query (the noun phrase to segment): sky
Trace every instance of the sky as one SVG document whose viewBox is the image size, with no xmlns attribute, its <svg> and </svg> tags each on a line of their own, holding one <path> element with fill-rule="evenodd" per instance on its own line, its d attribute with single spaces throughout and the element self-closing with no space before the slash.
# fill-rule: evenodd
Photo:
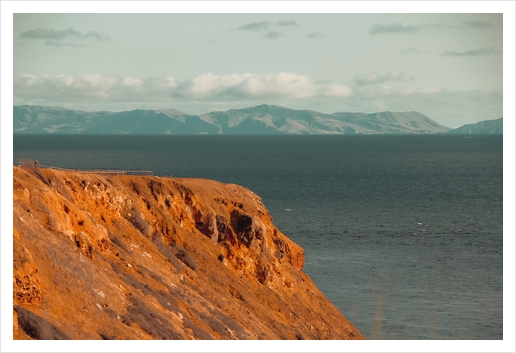
<svg viewBox="0 0 516 353">
<path fill-rule="evenodd" d="M 280 13 L 95 14 L 15 13 L 13 19 L 13 41 L 14 105 L 58 106 L 89 111 L 101 110 L 118 111 L 137 109 L 175 109 L 194 114 L 266 104 L 273 104 L 295 109 L 308 109 L 327 113 L 342 112 L 417 111 L 446 126 L 454 128 L 469 123 L 500 118 L 503 114 L 503 27 L 502 14 L 422 13 L 418 14 Z"/>
</svg>

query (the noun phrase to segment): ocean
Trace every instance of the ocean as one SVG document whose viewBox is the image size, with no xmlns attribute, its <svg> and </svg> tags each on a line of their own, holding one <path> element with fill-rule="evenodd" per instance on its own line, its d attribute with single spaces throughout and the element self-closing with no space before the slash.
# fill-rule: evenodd
<svg viewBox="0 0 516 353">
<path fill-rule="evenodd" d="M 275 225 L 286 235 L 305 249 L 305 271 L 330 301 L 369 339 L 503 339 L 503 137 L 499 135 L 474 135 L 466 136 L 436 135 L 220 136 L 206 135 L 184 136 L 167 135 L 151 136 L 117 135 L 14 135 L 14 161 L 38 159 L 41 165 L 76 169 L 149 169 L 159 176 L 206 178 L 245 186 L 260 196 L 271 214 Z"/>
</svg>

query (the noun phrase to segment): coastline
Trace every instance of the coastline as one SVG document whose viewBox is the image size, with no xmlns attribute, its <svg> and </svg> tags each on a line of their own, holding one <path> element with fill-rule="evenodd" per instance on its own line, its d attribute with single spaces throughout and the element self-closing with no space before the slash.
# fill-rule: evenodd
<svg viewBox="0 0 516 353">
<path fill-rule="evenodd" d="M 40 338 L 103 339 L 364 339 L 362 335 L 322 294 L 302 270 L 304 262 L 303 249 L 282 234 L 273 224 L 270 215 L 257 195 L 244 187 L 203 179 L 169 178 L 145 176 L 106 176 L 48 169 L 24 169 L 13 166 L 14 182 L 14 339 Z"/>
</svg>

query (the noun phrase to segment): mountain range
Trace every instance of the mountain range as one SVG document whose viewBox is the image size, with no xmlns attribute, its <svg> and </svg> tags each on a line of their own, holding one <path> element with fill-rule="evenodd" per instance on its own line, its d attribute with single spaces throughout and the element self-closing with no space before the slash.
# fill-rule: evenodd
<svg viewBox="0 0 516 353">
<path fill-rule="evenodd" d="M 498 118 L 500 119 L 482 121 L 475 124 L 467 124 L 455 129 L 448 131 L 447 134 L 503 134 L 503 118 Z"/>
<path fill-rule="evenodd" d="M 501 128 L 491 126 L 491 121 L 475 124 L 465 132 L 440 125 L 422 113 L 414 112 L 381 112 L 369 114 L 363 113 L 340 112 L 330 114 L 309 110 L 296 110 L 273 105 L 261 105 L 247 108 L 213 112 L 199 115 L 194 115 L 172 109 L 166 110 L 137 110 L 118 112 L 99 111 L 91 112 L 61 108 L 23 105 L 13 107 L 13 130 L 15 134 L 192 134 L 425 134 L 448 133 L 501 133 Z M 497 119 L 496 124 L 501 127 L 501 119 Z"/>
</svg>

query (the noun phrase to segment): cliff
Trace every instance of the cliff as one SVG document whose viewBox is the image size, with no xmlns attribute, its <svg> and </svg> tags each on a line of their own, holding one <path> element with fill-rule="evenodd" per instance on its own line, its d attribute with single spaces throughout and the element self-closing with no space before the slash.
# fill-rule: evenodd
<svg viewBox="0 0 516 353">
<path fill-rule="evenodd" d="M 302 270 L 304 263 L 304 250 L 290 240 L 274 226 L 270 215 L 256 194 L 240 186 L 208 180 L 134 176 L 109 176 L 44 169 L 35 170 L 13 167 L 14 257 L 13 271 L 14 301 L 14 339 L 363 339 L 362 335 L 323 295 Z"/>
</svg>

